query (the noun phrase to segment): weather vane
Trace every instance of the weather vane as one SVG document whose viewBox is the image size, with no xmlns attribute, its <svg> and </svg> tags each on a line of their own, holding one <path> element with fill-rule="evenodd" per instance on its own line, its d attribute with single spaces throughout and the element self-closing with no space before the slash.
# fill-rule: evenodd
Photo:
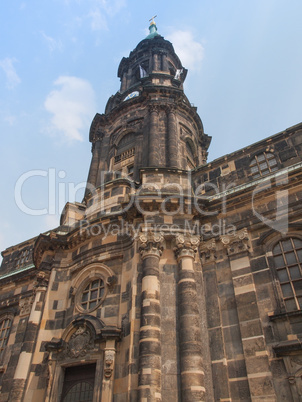
<svg viewBox="0 0 302 402">
<path fill-rule="evenodd" d="M 154 16 L 150 19 L 149 18 L 150 24 L 150 25 L 153 24 L 155 24 L 154 19 L 158 16 L 156 15 Z"/>
</svg>

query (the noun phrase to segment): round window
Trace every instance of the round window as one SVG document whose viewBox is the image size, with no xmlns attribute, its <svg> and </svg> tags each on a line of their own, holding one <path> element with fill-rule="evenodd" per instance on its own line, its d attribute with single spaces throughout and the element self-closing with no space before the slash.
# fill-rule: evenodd
<svg viewBox="0 0 302 402">
<path fill-rule="evenodd" d="M 86 311 L 90 311 L 98 307 L 102 301 L 105 295 L 105 291 L 106 287 L 104 281 L 100 278 L 96 278 L 87 284 L 87 285 L 82 291 L 79 299 L 78 300 L 81 308 Z"/>
</svg>

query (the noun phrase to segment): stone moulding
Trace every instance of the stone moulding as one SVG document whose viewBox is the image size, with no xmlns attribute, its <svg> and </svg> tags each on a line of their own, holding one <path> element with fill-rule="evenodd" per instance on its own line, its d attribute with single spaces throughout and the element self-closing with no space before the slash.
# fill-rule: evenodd
<svg viewBox="0 0 302 402">
<path fill-rule="evenodd" d="M 49 352 L 55 352 L 59 360 L 63 360 L 67 358 L 72 359 L 83 357 L 90 351 L 93 351 L 95 347 L 95 343 L 101 340 L 114 339 L 118 341 L 122 338 L 122 332 L 120 328 L 113 326 L 107 326 L 99 319 L 93 316 L 87 315 L 80 315 L 67 327 L 60 339 L 54 338 L 45 344 L 45 349 Z"/>
<path fill-rule="evenodd" d="M 248 232 L 246 228 L 241 229 L 241 230 L 231 234 L 225 235 L 220 236 L 220 238 L 221 242 L 226 249 L 229 256 L 232 255 L 242 252 L 251 250 L 250 249 L 249 240 L 249 236 Z"/>
<path fill-rule="evenodd" d="M 199 249 L 201 257 L 205 258 L 204 259 L 204 262 L 208 261 L 212 261 L 216 259 L 216 251 L 217 247 L 215 239 L 211 239 L 205 242 L 201 242 L 200 248 Z"/>
</svg>

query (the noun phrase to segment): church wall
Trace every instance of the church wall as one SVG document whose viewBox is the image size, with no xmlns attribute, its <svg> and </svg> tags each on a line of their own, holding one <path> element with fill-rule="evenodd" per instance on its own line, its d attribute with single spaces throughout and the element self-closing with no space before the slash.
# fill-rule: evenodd
<svg viewBox="0 0 302 402">
<path fill-rule="evenodd" d="M 61 216 L 61 226 L 4 251 L 0 274 L 0 333 L 4 347 L 0 362 L 1 400 L 59 402 L 73 386 L 85 383 L 93 402 L 224 401 L 297 401 L 302 399 L 302 282 L 298 264 L 286 260 L 295 257 L 302 263 L 302 217 L 301 210 L 302 188 L 302 123 L 207 164 L 207 150 L 212 138 L 205 134 L 196 109 L 183 94 L 183 82 L 187 72 L 176 55 L 171 44 L 159 35 L 153 19 L 148 38 L 140 42 L 135 50 L 122 60 L 118 72 L 122 90 L 108 100 L 105 114 L 95 116 L 91 126 L 92 158 L 85 195 L 82 203 L 67 204 Z M 290 246 L 281 245 L 290 237 Z M 292 247 L 287 255 L 282 247 Z M 286 266 L 277 266 L 281 258 Z M 5 339 L 6 325 L 11 326 Z"/>
<path fill-rule="evenodd" d="M 249 166 L 255 156 L 264 153 L 271 153 L 276 160 L 278 169 L 287 167 L 301 161 L 301 148 L 302 134 L 301 125 L 297 125 L 292 127 L 281 133 L 240 150 L 220 158 L 208 164 L 197 169 L 193 174 L 195 189 L 203 183 L 207 183 L 206 187 L 201 189 L 202 193 L 207 193 L 207 195 L 211 195 L 218 191 L 223 191 L 231 185 L 236 186 L 251 182 L 255 179 L 251 173 Z"/>
</svg>

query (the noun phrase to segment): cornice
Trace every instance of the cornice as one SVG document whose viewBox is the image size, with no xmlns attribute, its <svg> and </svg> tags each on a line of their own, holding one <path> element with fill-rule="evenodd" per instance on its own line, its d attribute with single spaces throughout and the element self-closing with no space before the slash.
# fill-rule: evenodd
<svg viewBox="0 0 302 402">
<path fill-rule="evenodd" d="M 78 227 L 71 232 L 66 234 L 59 234 L 55 232 L 51 232 L 47 235 L 41 234 L 36 241 L 33 252 L 33 258 L 36 268 L 40 269 L 43 259 L 44 253 L 48 252 L 52 255 L 54 255 L 56 251 L 61 250 L 71 250 L 79 246 L 86 241 L 92 238 L 96 240 L 101 237 L 106 233 L 106 227 L 112 224 L 116 226 L 120 225 L 122 235 L 122 222 L 115 216 L 107 216 L 103 218 L 93 220 L 86 225 L 81 227 Z M 125 242 L 125 238 L 114 242 L 114 249 L 122 247 L 124 248 L 130 246 Z M 110 247 L 110 243 L 106 243 L 94 248 L 96 250 L 97 248 L 101 250 L 103 248 L 107 250 Z M 45 263 L 44 270 L 51 266 L 53 262 L 52 258 L 49 258 Z M 126 232 L 125 236 L 130 237 Z M 94 229 L 97 228 L 97 233 Z"/>
</svg>

